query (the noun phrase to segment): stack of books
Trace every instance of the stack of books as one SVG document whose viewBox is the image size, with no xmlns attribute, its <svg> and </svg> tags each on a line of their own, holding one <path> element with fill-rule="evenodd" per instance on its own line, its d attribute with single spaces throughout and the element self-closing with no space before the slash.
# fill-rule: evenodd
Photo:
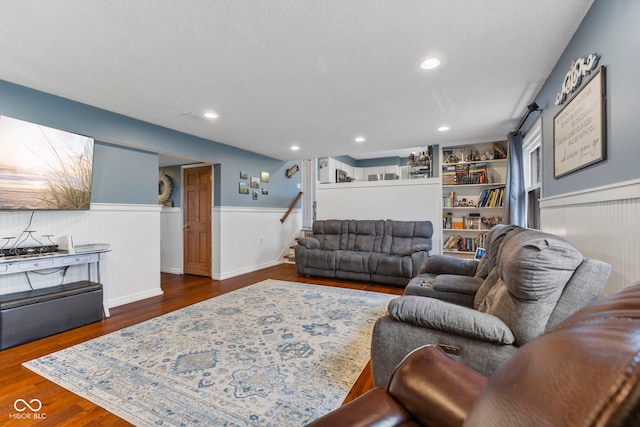
<svg viewBox="0 0 640 427">
<path fill-rule="evenodd" d="M 457 185 L 457 179 L 456 166 L 454 165 L 445 165 L 447 166 L 443 166 L 442 175 L 442 181 L 443 185 Z"/>
<path fill-rule="evenodd" d="M 480 207 L 501 207 L 504 205 L 504 201 L 505 187 L 496 187 L 498 188 L 487 189 L 483 190 L 478 201 L 477 206 Z"/>
<path fill-rule="evenodd" d="M 467 237 L 460 235 L 451 235 L 446 241 L 443 246 L 444 250 L 452 251 L 473 252 L 479 247 L 483 247 L 486 237 L 486 233 L 481 236 L 473 237 Z"/>
</svg>

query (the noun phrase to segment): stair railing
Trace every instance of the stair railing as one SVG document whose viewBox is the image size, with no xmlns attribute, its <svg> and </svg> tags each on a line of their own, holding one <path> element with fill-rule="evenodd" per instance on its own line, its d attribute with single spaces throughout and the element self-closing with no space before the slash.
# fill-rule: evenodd
<svg viewBox="0 0 640 427">
<path fill-rule="evenodd" d="M 287 211 L 284 215 L 280 220 L 281 223 L 283 223 L 287 218 L 295 207 L 303 195 L 304 194 L 301 190 L 299 193 L 296 198 L 290 206 Z"/>
</svg>

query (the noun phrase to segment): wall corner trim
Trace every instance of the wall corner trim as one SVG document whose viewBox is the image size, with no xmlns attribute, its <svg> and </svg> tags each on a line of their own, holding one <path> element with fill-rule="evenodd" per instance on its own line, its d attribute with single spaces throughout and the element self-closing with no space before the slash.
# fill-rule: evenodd
<svg viewBox="0 0 640 427">
<path fill-rule="evenodd" d="M 541 209 L 563 206 L 604 202 L 640 198 L 640 179 L 634 179 L 613 184 L 577 191 L 540 199 L 540 205 Z"/>
<path fill-rule="evenodd" d="M 163 209 L 161 205 L 137 204 L 106 203 L 93 203 L 92 201 L 91 205 L 90 210 L 95 211 L 155 211 L 159 212 Z"/>
</svg>

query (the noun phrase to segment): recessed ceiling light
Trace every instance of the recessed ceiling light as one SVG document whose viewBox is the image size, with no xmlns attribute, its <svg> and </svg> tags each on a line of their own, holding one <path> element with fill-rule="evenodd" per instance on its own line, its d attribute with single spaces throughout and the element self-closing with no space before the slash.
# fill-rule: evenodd
<svg viewBox="0 0 640 427">
<path fill-rule="evenodd" d="M 355 142 L 361 143 L 366 141 L 367 140 L 363 137 L 356 137 L 355 140 Z"/>
<path fill-rule="evenodd" d="M 441 61 L 437 58 L 433 57 L 429 58 L 428 58 L 422 62 L 420 66 L 422 69 L 429 70 L 433 69 L 439 66 L 440 62 Z"/>
<path fill-rule="evenodd" d="M 207 112 L 203 114 L 204 117 L 208 119 L 215 119 L 219 117 L 218 114 L 217 114 L 213 112 Z"/>
<path fill-rule="evenodd" d="M 289 148 L 293 151 L 296 151 L 300 149 L 301 148 L 297 145 L 293 145 Z"/>
<path fill-rule="evenodd" d="M 437 129 L 438 131 L 443 132 L 450 130 L 450 127 L 445 125 L 446 126 L 442 126 Z"/>
</svg>

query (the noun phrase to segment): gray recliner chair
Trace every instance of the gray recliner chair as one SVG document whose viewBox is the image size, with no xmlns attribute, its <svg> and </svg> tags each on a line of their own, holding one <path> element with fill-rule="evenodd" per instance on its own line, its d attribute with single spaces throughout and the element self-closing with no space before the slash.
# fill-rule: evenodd
<svg viewBox="0 0 640 427">
<path fill-rule="evenodd" d="M 469 307 L 473 307 L 475 295 L 489 273 L 495 266 L 500 246 L 505 237 L 513 233 L 522 232 L 524 228 L 512 225 L 505 225 L 501 224 L 493 227 L 487 233 L 485 240 L 485 255 L 479 262 L 475 260 L 446 255 L 435 254 L 430 256 L 420 267 L 417 276 L 411 280 L 405 288 L 404 295 L 415 295 L 435 298 Z"/>
<path fill-rule="evenodd" d="M 610 273 L 611 267 L 604 262 L 584 257 L 575 247 L 560 237 L 538 231 L 518 227 L 510 232 L 501 240 L 491 269 L 475 293 L 472 307 L 429 297 L 406 294 L 389 302 L 388 314 L 377 321 L 372 335 L 371 360 L 373 379 L 376 386 L 386 384 L 393 369 L 412 350 L 427 344 L 438 345 L 457 359 L 486 376 L 491 375 L 499 365 L 521 346 L 555 326 L 599 296 Z"/>
<path fill-rule="evenodd" d="M 512 357 L 505 361 L 491 377 L 487 378 L 450 358 L 436 346 L 424 346 L 409 354 L 394 371 L 387 386 L 373 388 L 352 401 L 310 423 L 306 427 L 416 427 L 420 426 L 457 427 L 517 426 L 522 427 L 552 426 L 557 427 L 624 427 L 640 425 L 640 296 L 640 284 L 637 283 L 597 301 L 578 311 L 552 330 L 524 346 Z"/>
</svg>

